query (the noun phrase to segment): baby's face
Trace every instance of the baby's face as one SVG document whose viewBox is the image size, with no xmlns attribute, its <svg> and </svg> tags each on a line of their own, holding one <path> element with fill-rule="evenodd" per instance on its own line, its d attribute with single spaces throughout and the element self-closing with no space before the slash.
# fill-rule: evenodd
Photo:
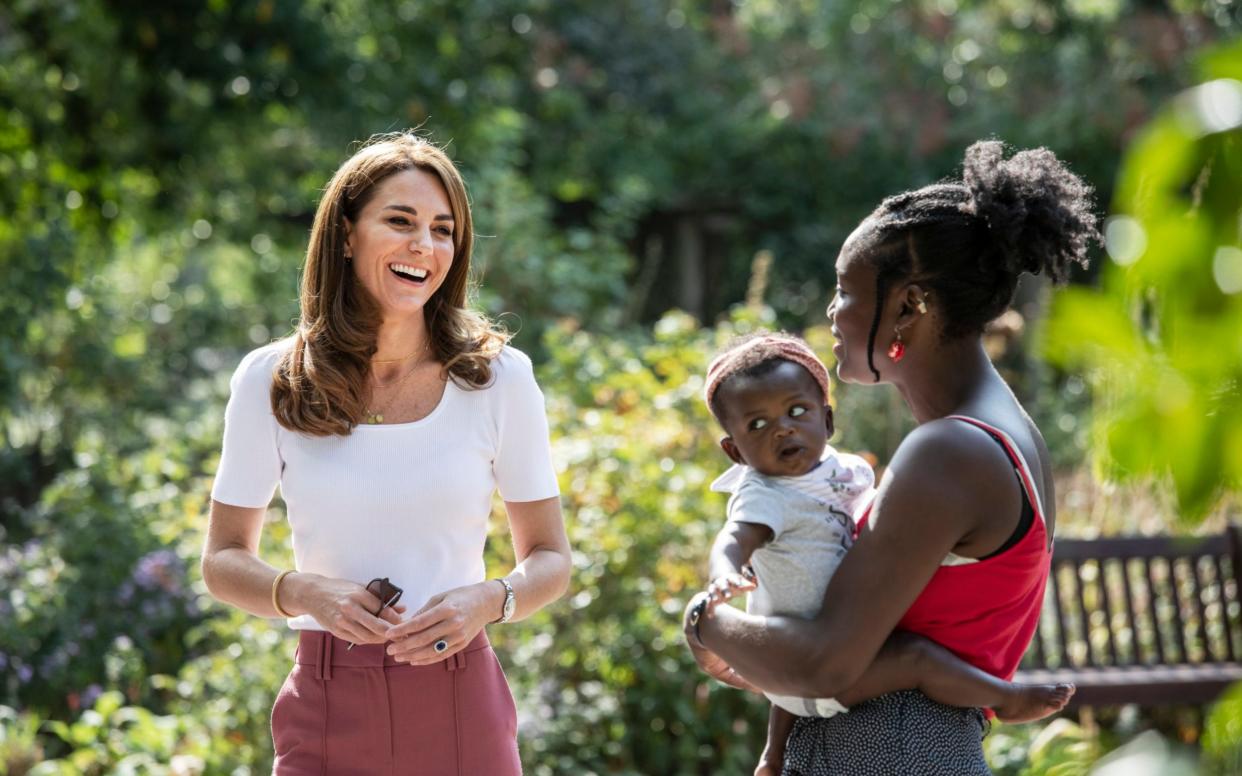
<svg viewBox="0 0 1242 776">
<path fill-rule="evenodd" d="M 729 378 L 717 390 L 718 404 L 724 414 L 722 422 L 728 435 L 721 445 L 735 462 L 743 463 L 768 476 L 796 476 L 807 473 L 818 464 L 832 429 L 832 417 L 819 384 L 805 368 L 792 362 L 782 361 L 772 371 L 757 377 L 738 375 Z"/>
</svg>

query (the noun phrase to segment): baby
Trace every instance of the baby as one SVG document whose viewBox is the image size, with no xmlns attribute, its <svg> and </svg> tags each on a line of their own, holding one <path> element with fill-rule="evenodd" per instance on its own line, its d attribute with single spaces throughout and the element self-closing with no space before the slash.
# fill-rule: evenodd
<svg viewBox="0 0 1242 776">
<path fill-rule="evenodd" d="M 719 444 L 735 465 L 713 483 L 712 490 L 730 493 L 726 523 L 711 548 L 709 597 L 702 616 L 709 616 L 714 606 L 740 592 L 748 592 L 747 611 L 756 614 L 813 617 L 821 610 L 828 581 L 853 543 L 853 514 L 874 495 L 872 468 L 860 457 L 838 452 L 826 443 L 834 430 L 827 369 L 802 339 L 783 334 L 764 334 L 738 339 L 709 365 L 705 391 L 706 402 L 726 434 Z M 991 707 L 1002 720 L 1017 722 L 1042 718 L 1062 708 L 1072 693 L 1070 685 L 1020 685 L 999 679 L 967 663 L 925 638 L 904 633 L 893 636 L 858 683 L 838 699 L 803 698 L 766 694 L 772 704 L 764 762 L 779 772 L 786 740 L 797 716 L 827 716 L 847 711 L 847 706 L 895 690 L 917 689 L 938 702 L 961 707 Z"/>
</svg>

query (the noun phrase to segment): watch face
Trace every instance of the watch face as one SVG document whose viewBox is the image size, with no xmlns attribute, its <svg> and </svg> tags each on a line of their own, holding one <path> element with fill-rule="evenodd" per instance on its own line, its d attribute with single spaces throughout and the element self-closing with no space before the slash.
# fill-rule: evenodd
<svg viewBox="0 0 1242 776">
<path fill-rule="evenodd" d="M 516 603 L 515 599 L 511 594 L 506 597 L 503 609 L 503 615 L 506 619 L 511 617 L 515 609 Z"/>
</svg>

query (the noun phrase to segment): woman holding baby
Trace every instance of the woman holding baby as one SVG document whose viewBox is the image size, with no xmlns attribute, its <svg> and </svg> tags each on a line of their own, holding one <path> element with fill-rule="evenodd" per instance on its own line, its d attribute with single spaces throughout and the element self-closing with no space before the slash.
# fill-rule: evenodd
<svg viewBox="0 0 1242 776">
<path fill-rule="evenodd" d="M 873 696 L 856 689 L 873 685 L 869 674 L 920 637 L 994 678 L 1011 679 L 1037 625 L 1049 568 L 1055 515 L 1051 465 L 1043 438 L 985 353 L 980 336 L 986 324 L 1007 309 L 1023 271 L 1064 280 L 1071 264 L 1083 264 L 1096 232 L 1090 189 L 1046 149 L 1024 151 L 1005 160 L 1002 143 L 987 140 L 967 149 L 963 181 L 936 184 L 887 198 L 847 239 L 836 262 L 837 290 L 828 312 L 835 338 L 836 371 L 841 380 L 861 385 L 894 384 L 919 425 L 901 443 L 871 499 L 857 514 L 856 537 L 828 581 L 821 609 L 811 617 L 751 615 L 728 606 L 706 607 L 707 592 L 688 605 L 685 632 L 701 667 L 724 682 L 780 696 L 852 700 L 847 713 L 798 717 L 784 745 L 760 763 L 760 772 L 807 776 L 822 774 L 989 774 L 981 746 L 990 710 L 939 704 L 914 688 Z M 718 596 L 731 585 L 726 581 L 712 588 Z"/>
</svg>

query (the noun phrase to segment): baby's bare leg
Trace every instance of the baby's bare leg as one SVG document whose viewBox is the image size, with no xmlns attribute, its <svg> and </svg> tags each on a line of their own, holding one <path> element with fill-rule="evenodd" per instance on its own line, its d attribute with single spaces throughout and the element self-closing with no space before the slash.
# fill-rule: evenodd
<svg viewBox="0 0 1242 776">
<path fill-rule="evenodd" d="M 779 774 L 782 770 L 788 737 L 792 730 L 797 717 L 773 703 L 770 710 L 767 741 L 756 770 L 756 774 L 763 773 Z"/>
<path fill-rule="evenodd" d="M 933 700 L 948 705 L 963 707 L 988 707 L 994 709 L 1003 721 L 1022 722 L 1042 718 L 1062 709 L 1074 692 L 1073 684 L 1025 685 L 1005 681 L 967 663 L 948 650 L 925 638 L 904 632 L 894 632 L 871 665 L 855 684 L 836 698 L 847 707 L 880 695 L 902 689 L 918 689 Z"/>
</svg>

